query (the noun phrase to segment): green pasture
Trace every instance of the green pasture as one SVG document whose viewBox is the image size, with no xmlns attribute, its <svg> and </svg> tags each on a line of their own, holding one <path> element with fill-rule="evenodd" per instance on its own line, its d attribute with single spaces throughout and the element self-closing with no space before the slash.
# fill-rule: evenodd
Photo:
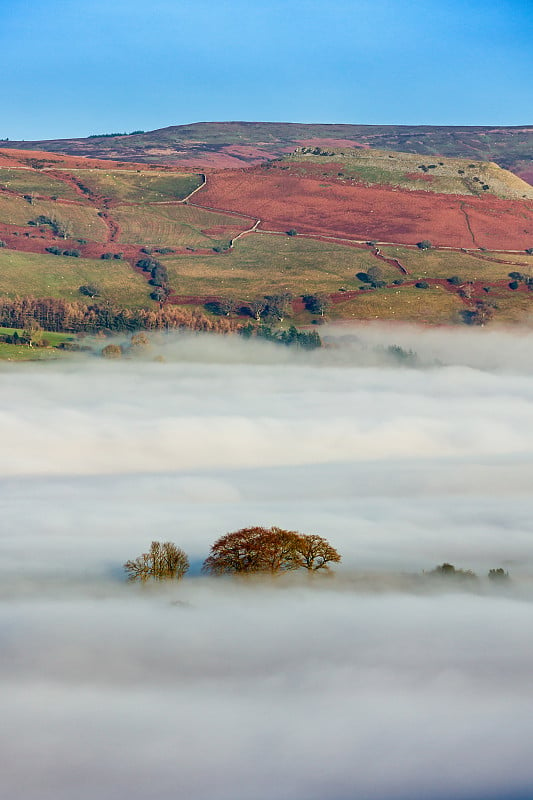
<svg viewBox="0 0 533 800">
<path fill-rule="evenodd" d="M 183 173 L 153 172 L 109 171 L 101 169 L 82 169 L 70 171 L 84 185 L 97 194 L 117 202 L 148 203 L 181 200 L 202 184 L 202 178 L 199 174 Z"/>
<path fill-rule="evenodd" d="M 148 206 L 138 205 L 136 206 L 119 206 L 112 209 L 112 215 L 121 227 L 120 241 L 126 243 L 152 246 L 189 247 L 200 249 L 229 246 L 230 240 L 240 232 L 246 230 L 250 225 L 250 221 L 239 217 L 208 211 L 188 205 L 166 205 Z M 222 230 L 212 232 L 212 228 L 221 228 Z"/>
<path fill-rule="evenodd" d="M 494 262 L 482 259 L 467 253 L 441 250 L 420 250 L 412 248 L 398 247 L 380 247 L 384 256 L 398 259 L 410 273 L 409 278 L 417 279 L 432 278 L 449 278 L 457 275 L 463 282 L 472 281 L 482 281 L 493 282 L 506 279 L 510 271 L 521 271 L 523 267 Z M 486 257 L 497 257 L 503 260 L 515 261 L 514 255 L 510 255 L 483 253 Z M 522 263 L 528 256 L 517 259 Z M 533 267 L 533 258 L 529 258 Z"/>
<path fill-rule="evenodd" d="M 31 169 L 0 168 L 0 188 L 4 187 L 24 195 L 32 195 L 30 194 L 42 195 L 51 197 L 55 196 L 68 199 L 79 199 L 79 195 L 72 187 L 58 179 L 51 177 L 46 171 L 30 170 Z"/>
<path fill-rule="evenodd" d="M 76 204 L 65 204 L 60 202 L 35 200 L 31 203 L 22 198 L 0 194 L 0 223 L 23 226 L 40 216 L 56 219 L 65 229 L 68 238 L 81 238 L 98 242 L 105 242 L 107 238 L 107 227 L 94 208 Z"/>
<path fill-rule="evenodd" d="M 298 237 L 276 236 L 265 234 L 249 234 L 236 241 L 233 250 L 222 254 L 169 256 L 161 259 L 167 268 L 174 291 L 179 294 L 202 295 L 211 294 L 234 297 L 243 301 L 265 294 L 286 291 L 299 295 L 317 292 L 335 292 L 340 288 L 357 289 L 362 283 L 356 278 L 356 274 L 377 266 L 382 270 L 384 280 L 391 281 L 402 276 L 399 271 L 372 256 L 370 251 Z"/>
<path fill-rule="evenodd" d="M 455 324 L 461 322 L 460 312 L 465 307 L 457 296 L 440 287 L 436 287 L 422 290 L 412 286 L 402 286 L 374 290 L 361 293 L 352 299 L 333 305 L 328 313 L 328 319 L 353 319 L 403 321 L 416 323 L 443 324 Z"/>
<path fill-rule="evenodd" d="M 132 269 L 128 262 L 119 260 L 99 260 L 27 253 L 1 248 L 0 253 L 0 296 L 12 298 L 17 296 L 54 297 L 72 301 L 88 302 L 106 302 L 123 307 L 149 307 L 152 302 L 149 298 L 150 288 L 144 277 Z M 94 283 L 102 292 L 96 301 L 79 294 L 79 286 Z"/>
</svg>

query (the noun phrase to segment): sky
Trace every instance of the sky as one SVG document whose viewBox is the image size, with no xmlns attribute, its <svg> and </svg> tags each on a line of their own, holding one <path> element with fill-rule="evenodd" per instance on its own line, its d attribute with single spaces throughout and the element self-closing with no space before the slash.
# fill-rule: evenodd
<svg viewBox="0 0 533 800">
<path fill-rule="evenodd" d="M 365 325 L 324 330 L 334 347 L 308 354 L 236 337 L 171 335 L 154 339 L 147 360 L 0 364 L 0 385 L 0 622 L 2 710 L 0 769 L 5 797 L 29 800 L 136 800 L 181 797 L 191 800 L 523 800 L 533 797 L 531 742 L 533 711 L 533 538 L 531 534 L 531 487 L 533 476 L 533 377 L 531 373 L 532 331 L 455 330 Z M 325 536 L 343 557 L 333 574 L 244 581 L 201 576 L 200 565 L 218 536 L 250 525 L 271 525 Z M 173 541 L 188 553 L 192 571 L 179 584 L 143 586 L 126 583 L 122 563 L 145 552 L 153 539 Z M 477 573 L 477 580 L 451 583 L 423 573 L 446 561 Z M 391 343 L 417 350 L 418 368 L 398 367 L 383 351 Z M 510 572 L 510 583 L 493 585 L 486 572 L 500 566 Z"/>
<path fill-rule="evenodd" d="M 144 130 L 194 122 L 235 120 L 373 124 L 518 125 L 531 123 L 533 54 L 529 37 L 533 26 L 533 7 L 530 0 L 346 0 L 270 0 L 267 4 L 244 0 L 126 0 L 82 2 L 78 0 L 0 0 L 0 67 L 2 76 L 0 138 L 27 139 L 65 138 L 99 133 Z"/>
</svg>

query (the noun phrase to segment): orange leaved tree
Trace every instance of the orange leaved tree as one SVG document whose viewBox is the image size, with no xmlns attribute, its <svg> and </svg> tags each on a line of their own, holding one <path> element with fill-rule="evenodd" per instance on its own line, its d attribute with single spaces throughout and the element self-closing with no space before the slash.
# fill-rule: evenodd
<svg viewBox="0 0 533 800">
<path fill-rule="evenodd" d="M 329 568 L 329 563 L 341 561 L 340 555 L 326 540 L 318 536 L 307 536 L 294 531 L 285 530 L 275 526 L 270 528 L 256 526 L 239 530 L 220 537 L 213 545 L 209 556 L 204 563 L 203 571 L 209 574 L 248 574 L 265 573 L 276 574 L 302 568 L 312 571 Z"/>
</svg>

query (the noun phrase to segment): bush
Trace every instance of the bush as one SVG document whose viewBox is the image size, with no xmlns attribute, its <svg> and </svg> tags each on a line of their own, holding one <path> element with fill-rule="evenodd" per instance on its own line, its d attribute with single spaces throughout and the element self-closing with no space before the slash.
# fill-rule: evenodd
<svg viewBox="0 0 533 800">
<path fill-rule="evenodd" d="M 432 245 L 430 241 L 428 240 L 422 240 L 416 244 L 417 247 L 422 250 L 426 250 L 431 249 Z"/>
<path fill-rule="evenodd" d="M 509 283 L 509 288 L 514 291 L 515 289 L 516 291 L 519 287 L 519 282 L 515 280 Z"/>
<path fill-rule="evenodd" d="M 419 281 L 415 283 L 416 288 L 423 289 L 427 289 L 429 288 L 429 284 L 427 282 L 423 281 Z"/>
<path fill-rule="evenodd" d="M 0 248 L 2 248 L 6 247 L 6 242 L 4 240 L 0 240 Z"/>
<path fill-rule="evenodd" d="M 292 236 L 297 236 L 297 230 L 292 228 L 293 229 L 290 229 L 286 232 L 288 236 L 294 237 Z"/>
<path fill-rule="evenodd" d="M 500 582 L 504 582 L 509 580 L 509 573 L 502 568 L 497 568 L 493 569 L 490 569 L 488 573 L 488 578 L 492 581 Z"/>
<path fill-rule="evenodd" d="M 461 280 L 459 276 L 455 275 L 447 279 L 448 283 L 452 285 L 456 286 L 460 285 L 462 281 Z"/>
<path fill-rule="evenodd" d="M 110 344 L 102 349 L 101 353 L 102 357 L 108 359 L 112 359 L 121 358 L 123 354 L 122 346 L 114 344 Z"/>
<path fill-rule="evenodd" d="M 100 291 L 97 286 L 91 284 L 86 285 L 79 286 L 79 291 L 82 295 L 90 297 L 95 297 L 100 295 Z"/>
<path fill-rule="evenodd" d="M 102 253 L 100 257 L 103 260 L 109 260 L 113 258 L 113 254 L 110 252 L 104 252 L 106 253 Z"/>
</svg>

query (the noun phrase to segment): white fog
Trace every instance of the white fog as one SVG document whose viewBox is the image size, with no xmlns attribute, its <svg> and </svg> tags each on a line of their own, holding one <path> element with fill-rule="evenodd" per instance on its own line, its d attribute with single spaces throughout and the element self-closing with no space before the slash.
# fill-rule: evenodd
<svg viewBox="0 0 533 800">
<path fill-rule="evenodd" d="M 168 800 L 482 800 L 532 797 L 533 671 L 533 543 L 531 501 L 533 475 L 533 332 L 365 327 L 325 329 L 326 348 L 309 354 L 232 337 L 175 336 L 156 338 L 146 359 L 109 362 L 96 358 L 44 364 L 0 364 L 0 614 L 2 705 L 1 783 L 8 800 Z M 218 536 L 251 525 L 275 526 L 325 536 L 343 557 L 330 574 L 242 580 L 202 576 L 201 565 Z M 143 553 L 152 540 L 173 541 L 188 553 L 192 568 L 182 581 L 152 586 L 126 583 L 122 563 Z M 462 583 L 436 579 L 426 574 L 443 561 L 477 572 L 478 580 Z M 512 579 L 499 585 L 486 578 L 489 569 L 502 567 Z M 402 362 L 386 349 L 393 344 L 417 355 Z"/>
</svg>

